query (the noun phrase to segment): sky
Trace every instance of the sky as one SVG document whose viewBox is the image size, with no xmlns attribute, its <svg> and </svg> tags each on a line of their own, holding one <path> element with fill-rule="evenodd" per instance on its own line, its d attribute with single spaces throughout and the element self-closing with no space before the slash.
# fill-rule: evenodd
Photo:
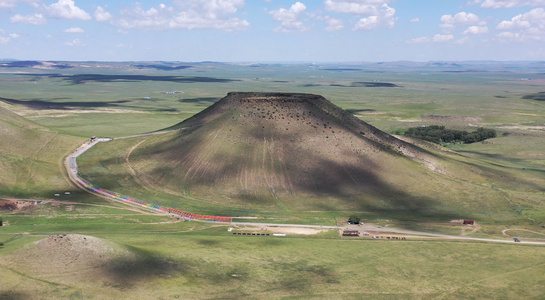
<svg viewBox="0 0 545 300">
<path fill-rule="evenodd" d="M 296 1 L 274 0 L 150 0 L 137 2 L 132 0 L 0 0 L 0 57 L 27 60 L 86 61 L 161 61 L 282 62 L 371 62 L 407 60 L 414 61 L 452 61 L 485 60 L 514 61 L 545 60 L 545 0 L 304 0 Z"/>
</svg>

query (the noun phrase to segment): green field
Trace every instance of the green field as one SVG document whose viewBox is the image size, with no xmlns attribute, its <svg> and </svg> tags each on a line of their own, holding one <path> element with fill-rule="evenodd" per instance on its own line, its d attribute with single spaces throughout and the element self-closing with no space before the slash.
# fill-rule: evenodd
<svg viewBox="0 0 545 300">
<path fill-rule="evenodd" d="M 190 67 L 172 71 L 138 67 L 133 63 L 86 62 L 67 69 L 5 68 L 0 71 L 0 200 L 23 200 L 46 201 L 26 210 L 0 210 L 4 226 L 0 227 L 0 299 L 219 299 L 262 298 L 313 299 L 362 298 L 395 299 L 512 298 L 539 299 L 545 292 L 543 246 L 479 242 L 412 237 L 397 241 L 340 237 L 335 230 L 312 235 L 290 234 L 286 237 L 234 236 L 222 225 L 178 221 L 167 216 L 154 215 L 80 191 L 68 181 L 61 160 L 91 136 L 116 137 L 170 128 L 234 91 L 295 92 L 318 94 L 377 128 L 390 133 L 421 125 L 442 125 L 452 129 L 472 131 L 479 127 L 496 129 L 499 137 L 478 143 L 428 147 L 436 154 L 451 158 L 446 166 L 457 176 L 449 185 L 430 176 L 425 192 L 407 186 L 407 191 L 428 194 L 430 200 L 411 207 L 410 215 L 394 207 L 371 210 L 336 207 L 313 211 L 279 208 L 274 205 L 248 205 L 141 188 L 124 167 L 123 157 L 142 137 L 100 144 L 78 159 L 83 176 L 95 184 L 138 199 L 202 214 L 257 217 L 258 222 L 339 225 L 351 214 L 358 214 L 367 222 L 382 226 L 449 234 L 504 239 L 543 240 L 545 232 L 545 103 L 542 99 L 544 71 L 538 64 L 462 64 L 461 68 L 366 64 L 344 65 L 246 65 L 211 63 L 182 64 Z M 47 236 L 69 233 L 96 237 L 114 244 L 118 254 L 100 256 L 107 265 L 94 265 L 80 272 L 68 263 L 53 269 L 25 264 L 27 251 Z M 469 228 L 449 221 L 467 218 L 476 219 L 478 226 Z M 456 194 L 456 203 L 444 201 L 440 195 Z"/>
</svg>

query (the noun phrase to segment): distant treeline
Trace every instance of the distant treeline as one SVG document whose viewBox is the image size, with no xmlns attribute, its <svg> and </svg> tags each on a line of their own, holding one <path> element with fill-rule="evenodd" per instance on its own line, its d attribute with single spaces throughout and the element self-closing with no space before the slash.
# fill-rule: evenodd
<svg viewBox="0 0 545 300">
<path fill-rule="evenodd" d="M 431 126 L 413 127 L 408 129 L 404 134 L 405 136 L 417 138 L 439 144 L 444 143 L 467 143 L 465 144 L 473 143 L 496 137 L 498 135 L 494 129 L 478 128 L 475 132 L 470 132 L 458 130 L 446 129 L 444 126 L 432 125 Z"/>
</svg>

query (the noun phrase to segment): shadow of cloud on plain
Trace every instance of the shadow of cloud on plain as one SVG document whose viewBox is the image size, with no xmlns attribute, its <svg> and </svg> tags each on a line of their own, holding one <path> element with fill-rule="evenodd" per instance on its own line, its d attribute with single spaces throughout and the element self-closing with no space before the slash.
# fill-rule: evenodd
<svg viewBox="0 0 545 300">
<path fill-rule="evenodd" d="M 30 294 L 22 292 L 15 291 L 11 290 L 12 291 L 0 291 L 0 300 L 23 300 L 30 299 L 32 298 Z"/>
<path fill-rule="evenodd" d="M 302 87 L 318 87 L 322 86 L 341 87 L 385 87 L 392 88 L 403 87 L 393 83 L 383 82 L 353 82 L 349 85 L 336 83 L 324 84 L 305 84 L 299 85 Z"/>
<path fill-rule="evenodd" d="M 130 256 L 124 256 L 112 259 L 103 266 L 105 273 L 121 288 L 134 285 L 141 280 L 147 280 L 155 278 L 159 278 L 168 277 L 177 273 L 183 273 L 185 270 L 184 264 L 178 261 L 170 260 L 164 257 L 161 257 L 155 254 L 135 247 L 127 246 L 127 248 L 134 254 Z"/>
<path fill-rule="evenodd" d="M 150 107 L 135 105 L 127 105 L 134 102 L 141 99 L 127 100 L 106 101 L 94 102 L 83 101 L 79 102 L 74 101 L 62 102 L 52 102 L 59 100 L 65 100 L 70 98 L 61 98 L 49 99 L 48 101 L 35 99 L 27 100 L 21 100 L 4 98 L 0 98 L 0 101 L 15 105 L 21 105 L 34 110 L 44 109 L 69 110 L 76 108 L 120 108 L 127 109 L 134 108 L 160 112 L 178 112 L 179 110 L 175 108 L 165 107 Z"/>
<path fill-rule="evenodd" d="M 233 79 L 226 79 L 210 77 L 179 76 L 160 76 L 138 75 L 119 75 L 97 74 L 76 74 L 74 75 L 60 75 L 54 77 L 60 78 L 64 78 L 65 81 L 70 81 L 72 85 L 83 84 L 89 82 L 101 82 L 105 83 L 116 82 L 128 82 L 151 81 L 176 82 L 179 83 L 227 83 L 241 80 Z"/>
<path fill-rule="evenodd" d="M 135 67 L 139 69 L 154 69 L 158 70 L 167 71 L 181 70 L 189 68 L 191 68 L 191 66 L 177 65 L 169 66 L 171 65 L 159 64 L 152 64 L 148 65 L 142 64 L 138 64 L 140 65 L 132 65 Z"/>
<path fill-rule="evenodd" d="M 72 102 L 74 101 L 66 102 L 54 102 L 35 99 L 29 100 L 20 100 L 4 98 L 0 98 L 0 101 L 11 104 L 18 105 L 22 105 L 32 109 L 54 109 L 65 110 L 70 109 L 74 107 L 115 107 L 119 104 L 130 102 L 130 100 L 121 100 L 106 102 Z M 56 99 L 49 99 L 52 100 L 63 100 L 68 98 L 58 98 Z"/>
<path fill-rule="evenodd" d="M 522 98 L 522 99 L 529 100 L 541 101 L 545 101 L 545 92 L 539 92 L 537 93 L 524 95 Z"/>
<path fill-rule="evenodd" d="M 214 103 L 220 100 L 220 98 L 210 97 L 202 97 L 198 98 L 186 98 L 178 100 L 181 102 L 198 103 L 204 102 L 209 103 Z"/>
</svg>

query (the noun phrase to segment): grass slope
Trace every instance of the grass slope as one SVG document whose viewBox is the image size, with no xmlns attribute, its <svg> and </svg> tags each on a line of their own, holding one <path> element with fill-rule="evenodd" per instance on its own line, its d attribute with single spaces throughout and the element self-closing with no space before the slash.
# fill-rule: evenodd
<svg viewBox="0 0 545 300">
<path fill-rule="evenodd" d="M 63 173 L 61 162 L 63 157 L 69 149 L 77 147 L 78 143 L 81 143 L 81 139 L 59 134 L 46 128 L 20 117 L 9 110 L 9 106 L 2 103 L 0 107 L 0 166 L 0 195 L 13 195 L 18 196 L 45 195 L 55 191 L 70 189 L 70 186 L 62 175 Z"/>
</svg>

